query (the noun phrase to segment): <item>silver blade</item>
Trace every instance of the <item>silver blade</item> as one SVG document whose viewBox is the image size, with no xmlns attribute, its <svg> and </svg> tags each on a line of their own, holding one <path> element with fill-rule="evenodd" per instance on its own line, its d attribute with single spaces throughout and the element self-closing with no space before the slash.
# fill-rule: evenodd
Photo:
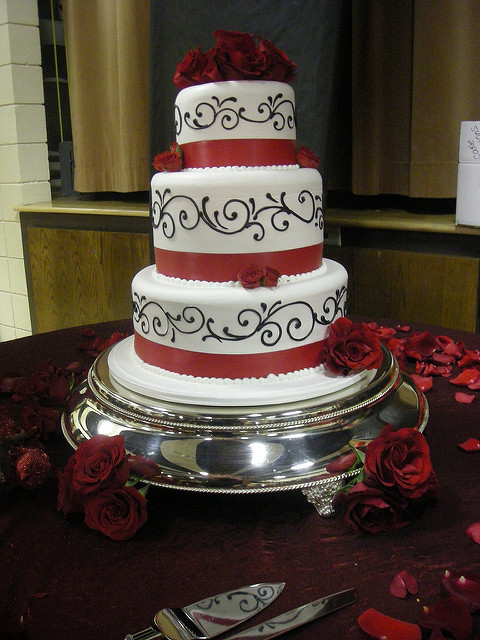
<svg viewBox="0 0 480 640">
<path fill-rule="evenodd" d="M 223 640 L 268 640 L 287 632 L 335 611 L 356 601 L 357 594 L 355 589 L 349 589 L 319 599 L 312 602 L 296 608 L 251 628 L 237 634 L 229 636 Z"/>
<path fill-rule="evenodd" d="M 286 584 L 282 583 L 261 583 L 247 586 L 207 598 L 180 609 L 163 609 L 156 614 L 154 621 L 156 626 L 171 640 L 190 640 L 194 638 L 198 640 L 212 638 L 233 628 L 259 612 L 277 598 Z"/>
</svg>

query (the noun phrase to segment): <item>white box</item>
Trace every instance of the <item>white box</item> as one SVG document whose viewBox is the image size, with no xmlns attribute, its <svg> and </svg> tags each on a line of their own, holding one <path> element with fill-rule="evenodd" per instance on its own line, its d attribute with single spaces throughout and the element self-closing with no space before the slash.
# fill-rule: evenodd
<svg viewBox="0 0 480 640">
<path fill-rule="evenodd" d="M 480 163 L 480 121 L 465 121 L 461 123 L 459 150 L 459 163 Z"/>
<path fill-rule="evenodd" d="M 480 228 L 480 164 L 470 163 L 458 163 L 457 193 L 456 210 L 456 224 L 475 226 Z"/>
</svg>

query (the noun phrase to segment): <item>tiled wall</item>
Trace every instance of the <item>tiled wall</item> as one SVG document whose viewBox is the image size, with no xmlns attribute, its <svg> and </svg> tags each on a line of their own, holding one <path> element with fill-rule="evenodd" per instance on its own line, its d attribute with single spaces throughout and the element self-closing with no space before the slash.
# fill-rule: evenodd
<svg viewBox="0 0 480 640">
<path fill-rule="evenodd" d="M 13 207 L 23 204 L 30 204 L 50 200 L 49 173 L 42 77 L 37 0 L 0 0 L 0 342 L 31 334 L 31 329 L 19 216 Z"/>
</svg>

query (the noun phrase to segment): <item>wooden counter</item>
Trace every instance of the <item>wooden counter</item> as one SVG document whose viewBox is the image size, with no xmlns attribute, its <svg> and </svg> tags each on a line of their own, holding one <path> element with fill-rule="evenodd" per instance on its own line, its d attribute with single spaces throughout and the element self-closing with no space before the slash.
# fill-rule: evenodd
<svg viewBox="0 0 480 640">
<path fill-rule="evenodd" d="M 349 312 L 356 315 L 403 318 L 405 322 L 420 322 L 471 331 L 479 331 L 479 296 L 480 228 L 456 225 L 454 214 L 420 214 L 389 210 L 361 210 L 333 209 L 326 212 L 326 240 L 325 255 L 343 263 L 349 273 Z"/>
<path fill-rule="evenodd" d="M 151 239 L 151 226 L 147 203 L 101 202 L 62 199 L 51 202 L 19 207 L 24 249 L 24 254 L 33 333 L 37 333 L 79 325 L 126 318 L 131 317 L 131 280 L 137 271 L 154 262 Z"/>
<path fill-rule="evenodd" d="M 349 312 L 356 315 L 384 318 L 389 317 L 402 318 L 404 322 L 420 322 L 469 331 L 479 331 L 480 228 L 456 226 L 453 214 L 418 214 L 395 210 L 354 210 L 337 208 L 326 211 L 326 238 L 325 255 L 342 263 L 349 273 Z M 126 318 L 131 315 L 130 288 L 134 274 L 153 261 L 148 203 L 59 199 L 51 202 L 19 207 L 22 229 L 33 332 L 40 332 L 83 324 Z"/>
</svg>

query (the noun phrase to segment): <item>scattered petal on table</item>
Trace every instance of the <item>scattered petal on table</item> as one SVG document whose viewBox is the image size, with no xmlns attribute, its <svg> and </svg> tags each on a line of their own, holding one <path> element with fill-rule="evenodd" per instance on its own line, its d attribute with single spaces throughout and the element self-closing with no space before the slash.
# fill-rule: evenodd
<svg viewBox="0 0 480 640">
<path fill-rule="evenodd" d="M 480 440 L 478 439 L 470 438 L 465 441 L 465 442 L 458 444 L 459 447 L 466 451 L 480 451 Z"/>
<path fill-rule="evenodd" d="M 480 371 L 477 369 L 469 368 L 464 370 L 457 376 L 449 380 L 452 384 L 463 386 L 469 386 L 475 383 L 479 380 L 480 376 Z"/>
<path fill-rule="evenodd" d="M 457 402 L 462 403 L 468 404 L 472 403 L 476 396 L 472 394 L 468 394 L 463 392 L 456 392 L 454 397 Z"/>
<path fill-rule="evenodd" d="M 421 640 L 421 630 L 419 625 L 396 619 L 386 615 L 370 607 L 360 615 L 358 619 L 358 623 L 362 630 L 373 638 L 379 640 Z"/>
<path fill-rule="evenodd" d="M 480 573 L 469 570 L 451 571 L 446 570 L 441 582 L 449 594 L 462 600 L 467 606 L 472 613 L 480 609 Z"/>
<path fill-rule="evenodd" d="M 429 607 L 424 607 L 420 616 L 419 621 L 420 625 L 426 628 L 431 629 L 439 628 L 451 634 L 457 640 L 471 640 L 473 626 L 471 614 L 466 604 L 461 600 L 455 597 L 448 597 Z"/>
<path fill-rule="evenodd" d="M 401 598 L 405 598 L 408 593 L 413 594 L 417 594 L 418 587 L 416 579 L 406 570 L 402 570 L 402 571 L 395 575 L 390 586 L 390 593 L 395 596 Z"/>
<path fill-rule="evenodd" d="M 480 545 L 480 522 L 476 522 L 472 524 L 466 529 L 466 534 L 475 542 Z"/>
<path fill-rule="evenodd" d="M 432 377 L 424 377 L 416 374 L 412 374 L 410 376 L 418 389 L 422 392 L 428 391 L 432 388 L 433 382 Z"/>
</svg>

